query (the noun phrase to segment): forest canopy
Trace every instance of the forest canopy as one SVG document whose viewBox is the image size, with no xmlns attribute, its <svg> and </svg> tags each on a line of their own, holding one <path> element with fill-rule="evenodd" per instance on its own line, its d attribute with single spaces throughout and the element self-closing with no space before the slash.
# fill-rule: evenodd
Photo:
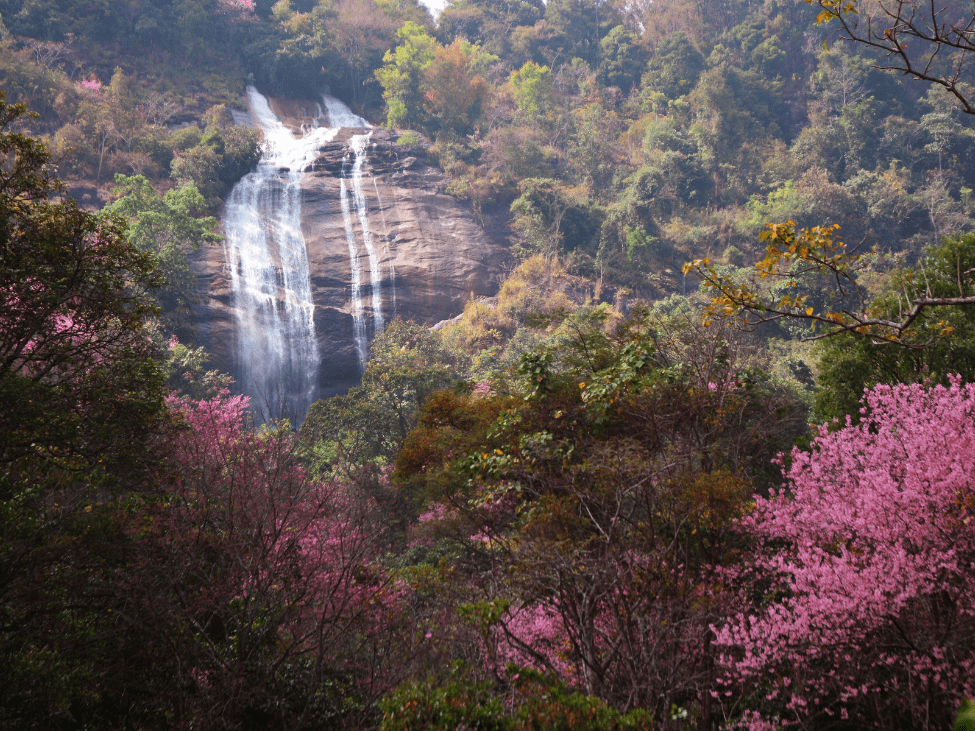
<svg viewBox="0 0 975 731">
<path fill-rule="evenodd" d="M 492 730 L 942 729 L 971 717 L 975 672 L 975 364 L 975 183 L 970 10 L 952 2 L 928 18 L 928 6 L 773 0 L 452 0 L 437 17 L 412 0 L 0 0 L 0 494 L 0 726 L 12 729 L 235 729 Z M 196 317 L 195 251 L 220 241 L 219 215 L 234 185 L 259 163 L 266 141 L 240 114 L 247 84 L 271 96 L 316 100 L 330 93 L 377 125 L 396 160 L 420 159 L 444 172 L 443 191 L 511 241 L 511 263 L 494 296 L 437 325 L 393 319 L 375 333 L 359 386 L 311 405 L 303 424 L 268 417 L 259 423 L 230 376 L 209 368 Z"/>
</svg>

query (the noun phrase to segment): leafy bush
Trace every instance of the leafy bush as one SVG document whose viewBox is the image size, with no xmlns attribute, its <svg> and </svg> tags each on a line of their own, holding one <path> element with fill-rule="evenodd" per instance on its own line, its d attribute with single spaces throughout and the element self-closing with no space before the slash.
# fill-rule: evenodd
<svg viewBox="0 0 975 731">
<path fill-rule="evenodd" d="M 455 731 L 459 728 L 468 728 L 474 731 L 601 731 L 650 731 L 654 726 L 652 717 L 644 711 L 634 710 L 624 714 L 612 709 L 603 701 L 570 688 L 535 671 L 512 665 L 496 681 L 477 681 L 464 665 L 456 665 L 446 679 L 433 678 L 423 681 L 404 684 L 380 701 L 383 718 L 380 731 Z"/>
</svg>

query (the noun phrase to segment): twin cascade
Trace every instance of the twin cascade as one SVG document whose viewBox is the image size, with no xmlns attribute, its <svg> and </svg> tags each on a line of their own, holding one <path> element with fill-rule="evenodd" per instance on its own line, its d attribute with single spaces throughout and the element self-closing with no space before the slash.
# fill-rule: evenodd
<svg viewBox="0 0 975 731">
<path fill-rule="evenodd" d="M 242 389 L 259 406 L 272 414 L 289 413 L 301 418 L 318 395 L 317 370 L 321 358 L 316 337 L 307 242 L 302 232 L 302 198 L 301 179 L 321 146 L 333 140 L 341 128 L 368 129 L 372 126 L 335 98 L 325 97 L 326 115 L 319 106 L 309 128 L 302 124 L 302 134 L 296 137 L 271 110 L 267 99 L 251 86 L 246 90 L 252 115 L 265 134 L 265 151 L 258 168 L 237 183 L 227 202 L 225 214 L 225 253 L 232 284 L 237 337 L 235 375 Z M 370 133 L 352 136 L 350 151 L 353 161 L 342 166 L 341 205 L 349 251 L 354 341 L 361 370 L 369 357 L 366 318 L 362 300 L 363 286 L 360 262 L 360 242 L 367 255 L 373 333 L 383 330 L 383 272 L 370 229 L 367 203 L 362 191 L 362 171 Z M 361 228 L 359 237 L 352 227 L 352 206 Z M 351 183 L 352 195 L 348 193 L 346 179 Z"/>
<path fill-rule="evenodd" d="M 467 205 L 444 193 L 448 181 L 440 171 L 424 162 L 422 149 L 396 145 L 397 134 L 372 126 L 340 101 L 327 96 L 320 102 L 267 98 L 251 86 L 247 89 L 248 122 L 263 129 L 266 147 L 258 167 L 239 182 L 228 197 L 222 216 L 224 244 L 201 253 L 194 265 L 205 293 L 199 312 L 200 334 L 217 368 L 233 373 L 238 391 L 248 395 L 257 418 L 287 417 L 299 423 L 315 399 L 343 392 L 359 382 L 368 358 L 370 342 L 396 315 L 430 324 L 458 315 L 471 298 L 494 295 L 509 243 L 503 233 L 486 231 Z"/>
</svg>

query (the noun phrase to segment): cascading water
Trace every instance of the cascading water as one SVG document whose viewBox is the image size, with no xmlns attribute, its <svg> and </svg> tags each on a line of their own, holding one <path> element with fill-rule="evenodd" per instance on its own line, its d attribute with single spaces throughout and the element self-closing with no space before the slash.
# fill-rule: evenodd
<svg viewBox="0 0 975 731">
<path fill-rule="evenodd" d="M 327 95 L 323 95 L 323 102 L 328 113 L 329 126 L 336 128 L 363 129 L 372 129 L 372 125 L 363 118 L 353 113 L 346 105 L 336 98 Z"/>
<path fill-rule="evenodd" d="M 256 170 L 239 181 L 228 198 L 225 214 L 225 253 L 232 286 L 237 336 L 235 351 L 236 378 L 244 393 L 252 397 L 252 404 L 260 416 L 294 416 L 299 422 L 317 396 L 318 352 L 306 246 L 301 229 L 301 175 L 313 160 L 316 150 L 334 138 L 338 131 L 333 127 L 318 127 L 316 123 L 297 139 L 272 112 L 266 98 L 249 86 L 247 91 L 253 117 L 265 134 L 265 152 Z"/>
<path fill-rule="evenodd" d="M 370 271 L 370 282 L 372 290 L 372 303 L 374 332 L 379 334 L 384 328 L 384 318 L 382 308 L 382 273 L 379 258 L 373 243 L 372 234 L 369 227 L 367 205 L 362 186 L 362 172 L 366 157 L 366 147 L 372 132 L 362 135 L 351 136 L 350 143 L 355 159 L 351 172 L 353 196 L 361 229 L 362 237 L 369 261 Z"/>
<path fill-rule="evenodd" d="M 225 213 L 225 254 L 231 282 L 236 330 L 235 375 L 242 392 L 252 397 L 252 405 L 260 418 L 290 416 L 300 422 L 317 395 L 320 359 L 315 328 L 308 255 L 302 229 L 302 176 L 316 158 L 316 153 L 335 138 L 340 128 L 371 130 L 371 125 L 338 100 L 325 95 L 315 117 L 300 124 L 301 136 L 295 137 L 274 114 L 264 96 L 248 86 L 251 117 L 265 132 L 265 151 L 257 169 L 241 180 L 229 195 Z M 364 292 L 372 318 L 372 335 L 381 332 L 384 326 L 382 261 L 369 224 L 369 211 L 362 178 L 371 131 L 351 136 L 339 183 L 340 203 L 350 264 L 352 331 L 360 371 L 365 369 L 369 345 Z M 389 258 L 389 237 L 383 213 L 386 246 L 383 254 Z M 360 257 L 368 260 L 368 284 L 365 280 L 365 269 Z M 363 255 L 357 242 L 356 223 L 360 232 Z M 377 202 L 380 193 L 373 178 Z M 393 282 L 393 305 L 395 309 L 395 286 Z"/>
<path fill-rule="evenodd" d="M 340 202 L 347 242 L 349 250 L 351 277 L 351 290 L 353 325 L 353 334 L 360 370 L 364 371 L 368 357 L 368 340 L 365 324 L 361 296 L 361 272 L 358 260 L 358 252 L 353 230 L 351 213 L 345 179 L 340 180 Z M 347 159 L 343 167 L 347 165 Z"/>
<path fill-rule="evenodd" d="M 369 283 L 371 291 L 371 309 L 374 335 L 384 330 L 382 263 L 374 242 L 370 226 L 368 205 L 362 183 L 363 171 L 367 156 L 366 152 L 372 132 L 351 136 L 349 144 L 351 155 L 347 154 L 343 160 L 342 177 L 340 181 L 340 202 L 349 250 L 352 285 L 353 333 L 360 369 L 364 371 L 368 357 L 368 337 L 366 329 L 362 299 L 362 269 L 359 262 L 359 251 L 355 234 L 352 210 L 354 206 L 363 245 L 369 265 Z M 371 125 L 335 99 L 325 96 L 324 101 L 331 125 L 348 128 L 371 129 Z M 393 283 L 394 303 L 395 308 L 395 272 L 390 264 Z M 388 254 L 388 229 L 385 233 L 386 249 L 384 254 Z M 379 201 L 378 185 L 373 177 L 377 200 Z M 383 219 L 385 228 L 385 213 Z"/>
</svg>

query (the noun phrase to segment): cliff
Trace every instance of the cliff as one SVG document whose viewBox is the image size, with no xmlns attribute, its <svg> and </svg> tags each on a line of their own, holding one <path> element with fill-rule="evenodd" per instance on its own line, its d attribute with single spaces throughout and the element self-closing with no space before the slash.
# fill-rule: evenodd
<svg viewBox="0 0 975 731">
<path fill-rule="evenodd" d="M 446 182 L 443 173 L 395 143 L 395 134 L 377 127 L 370 130 L 342 128 L 315 148 L 312 160 L 298 176 L 283 166 L 277 172 L 283 181 L 289 174 L 300 183 L 300 230 L 305 243 L 318 365 L 309 399 L 318 398 L 344 391 L 359 381 L 364 351 L 363 333 L 370 340 L 384 323 L 395 316 L 430 324 L 458 315 L 470 298 L 495 295 L 509 248 L 504 231 L 488 233 L 480 226 L 470 207 L 443 193 Z M 247 320 L 234 310 L 242 306 L 229 261 L 233 256 L 226 245 L 209 247 L 194 260 L 203 295 L 198 310 L 201 339 L 211 354 L 214 367 L 233 373 L 242 382 L 242 350 L 256 334 L 241 331 Z M 327 118 L 316 103 L 271 99 L 270 106 L 277 118 L 297 138 Z M 263 395 L 259 384 L 243 388 L 259 399 L 274 391 L 289 389 L 288 384 L 266 383 Z M 286 308 L 287 288 L 281 285 L 271 292 L 276 310 Z M 286 281 L 280 255 L 272 260 L 275 280 Z M 227 230 L 226 207 L 221 218 Z"/>
</svg>

